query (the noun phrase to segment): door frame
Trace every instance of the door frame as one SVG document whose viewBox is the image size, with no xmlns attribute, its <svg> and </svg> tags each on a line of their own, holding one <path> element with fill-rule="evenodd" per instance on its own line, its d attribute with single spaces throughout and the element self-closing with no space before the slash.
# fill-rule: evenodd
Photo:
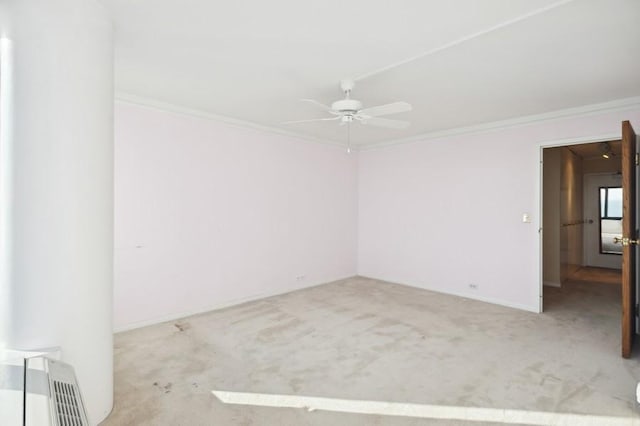
<svg viewBox="0 0 640 426">
<path fill-rule="evenodd" d="M 538 180 L 536 190 L 536 205 L 538 208 L 538 249 L 537 253 L 538 259 L 538 312 L 543 313 L 543 290 L 544 286 L 543 265 L 543 205 L 543 152 L 545 148 L 550 148 L 592 143 L 603 142 L 620 139 L 622 136 L 621 132 L 594 136 L 585 136 L 581 137 L 547 141 L 537 143 L 538 151 L 537 166 L 539 179 Z"/>
</svg>

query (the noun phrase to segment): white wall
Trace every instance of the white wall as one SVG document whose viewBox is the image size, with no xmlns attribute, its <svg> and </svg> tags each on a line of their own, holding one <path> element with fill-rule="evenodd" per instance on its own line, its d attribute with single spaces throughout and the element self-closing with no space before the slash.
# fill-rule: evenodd
<svg viewBox="0 0 640 426">
<path fill-rule="evenodd" d="M 116 101 L 115 133 L 115 328 L 119 330 L 227 305 L 250 299 L 352 276 L 356 274 L 357 214 L 357 155 L 347 154 L 344 148 L 307 142 L 229 125 L 205 119 L 166 112 Z"/>
<path fill-rule="evenodd" d="M 11 0 L 2 2 L 0 9 L 0 123 L 0 349 L 40 350 L 47 347 L 60 346 L 63 360 L 74 366 L 92 424 L 97 424 L 110 413 L 113 401 L 112 288 L 113 268 L 113 56 L 112 21 L 100 3 L 94 0 Z"/>
<path fill-rule="evenodd" d="M 541 144 L 584 137 L 620 135 L 622 119 L 631 119 L 636 129 L 640 128 L 640 111 L 636 110 L 545 122 L 480 134 L 458 136 L 372 149 L 361 152 L 359 159 L 359 232 L 358 273 L 362 275 L 475 298 L 536 311 L 539 307 L 540 278 L 539 203 Z M 532 223 L 522 223 L 522 213 L 531 214 Z M 477 285 L 477 289 L 470 288 L 469 284 Z"/>
</svg>

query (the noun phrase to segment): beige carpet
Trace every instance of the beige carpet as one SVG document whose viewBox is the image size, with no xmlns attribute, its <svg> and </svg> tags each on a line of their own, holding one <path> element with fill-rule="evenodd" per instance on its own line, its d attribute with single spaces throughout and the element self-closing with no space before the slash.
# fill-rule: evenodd
<svg viewBox="0 0 640 426">
<path fill-rule="evenodd" d="M 118 334 L 115 339 L 115 409 L 104 425 L 463 425 L 460 421 L 431 420 L 397 417 L 223 404 L 211 395 L 211 389 L 232 391 L 474 407 L 506 408 L 563 413 L 576 413 L 627 418 L 637 416 L 634 394 L 640 371 L 637 354 L 630 361 L 620 358 L 619 317 L 619 286 L 593 283 L 569 283 L 561 288 L 545 288 L 545 314 L 536 314 L 365 278 L 353 278 L 180 320 Z"/>
</svg>

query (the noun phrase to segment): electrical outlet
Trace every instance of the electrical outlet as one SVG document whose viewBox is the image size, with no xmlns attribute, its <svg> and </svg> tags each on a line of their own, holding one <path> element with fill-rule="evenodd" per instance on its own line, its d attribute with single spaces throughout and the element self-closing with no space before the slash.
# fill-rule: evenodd
<svg viewBox="0 0 640 426">
<path fill-rule="evenodd" d="M 299 281 L 301 281 L 305 279 L 307 277 L 304 275 L 298 275 L 297 277 L 296 275 L 296 280 Z"/>
<path fill-rule="evenodd" d="M 478 288 L 478 284 L 473 283 L 469 283 L 469 285 L 468 285 L 470 289 L 477 290 Z"/>
</svg>

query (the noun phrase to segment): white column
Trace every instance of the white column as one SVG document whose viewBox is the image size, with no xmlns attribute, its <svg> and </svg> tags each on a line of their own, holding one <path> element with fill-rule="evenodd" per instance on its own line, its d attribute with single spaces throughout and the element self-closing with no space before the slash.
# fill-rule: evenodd
<svg viewBox="0 0 640 426">
<path fill-rule="evenodd" d="M 0 299 L 0 345 L 10 349 L 31 350 L 54 346 L 61 346 L 63 360 L 74 365 L 92 424 L 98 423 L 111 412 L 113 400 L 112 296 L 113 224 L 113 52 L 112 25 L 108 14 L 96 0 L 5 0 L 0 7 L 0 191 Z"/>
</svg>

